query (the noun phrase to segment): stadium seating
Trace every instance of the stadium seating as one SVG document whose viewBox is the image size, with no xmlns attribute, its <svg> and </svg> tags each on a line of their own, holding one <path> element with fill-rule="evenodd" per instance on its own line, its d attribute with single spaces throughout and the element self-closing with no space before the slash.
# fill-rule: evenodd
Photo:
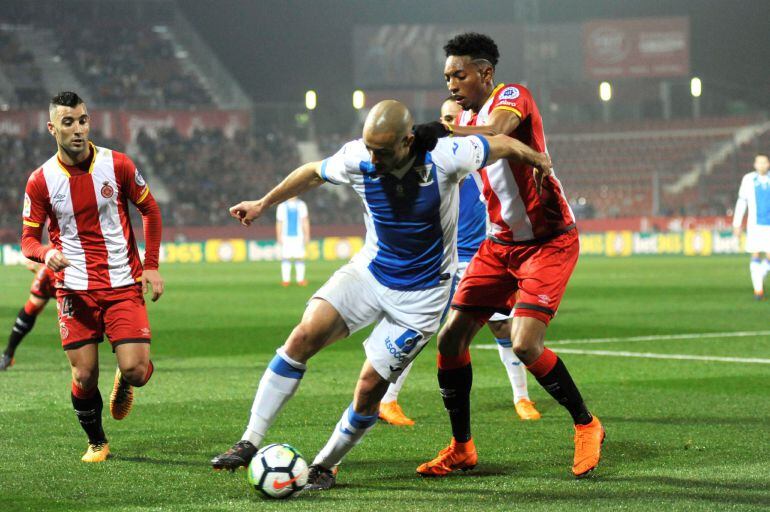
<svg viewBox="0 0 770 512">
<path fill-rule="evenodd" d="M 666 185 L 674 183 L 684 174 L 692 170 L 693 166 L 703 161 L 709 152 L 732 139 L 735 130 L 750 123 L 748 119 L 727 118 L 695 122 L 690 120 L 648 122 L 589 125 L 577 131 L 575 127 L 561 126 L 557 132 L 548 138 L 548 149 L 552 156 L 557 173 L 572 203 L 581 197 L 583 202 L 591 205 L 591 210 L 596 217 L 615 217 L 657 214 L 685 215 L 703 214 L 701 189 L 688 187 L 673 196 L 660 191 L 658 212 L 653 212 L 655 190 L 663 191 Z M 720 182 L 726 195 L 734 196 L 737 180 Z M 724 208 L 711 208 L 720 210 L 712 214 L 725 214 Z"/>
<path fill-rule="evenodd" d="M 226 138 L 221 130 L 197 130 L 191 137 L 184 137 L 172 130 L 161 130 L 155 138 L 141 132 L 137 140 L 138 156 L 158 179 L 162 180 L 169 191 L 171 200 L 163 206 L 164 224 L 171 226 L 213 226 L 233 223 L 226 210 L 239 200 L 255 199 L 269 190 L 300 164 L 295 141 L 290 137 L 273 133 L 254 135 L 243 132 L 237 133 L 232 139 Z M 361 223 L 362 207 L 359 200 L 351 195 L 338 195 L 324 187 L 302 196 L 308 204 L 313 223 L 324 224 Z M 274 210 L 261 220 L 257 223 L 267 225 L 274 222 Z"/>
<path fill-rule="evenodd" d="M 202 87 L 196 76 L 181 69 L 172 46 L 169 41 L 160 37 L 159 33 L 145 26 L 121 23 L 113 26 L 105 24 L 84 27 L 80 30 L 60 35 L 61 56 L 70 62 L 75 72 L 92 90 L 97 104 L 101 106 L 119 106 L 124 108 L 143 109 L 174 108 L 187 109 L 213 105 L 212 99 Z"/>
<path fill-rule="evenodd" d="M 0 93 L 0 97 L 7 105 L 22 106 L 38 106 L 47 102 L 50 97 L 41 86 L 41 71 L 37 66 L 31 53 L 22 47 L 13 30 L 2 28 L 0 32 L 0 73 L 5 78 L 6 94 Z"/>
</svg>

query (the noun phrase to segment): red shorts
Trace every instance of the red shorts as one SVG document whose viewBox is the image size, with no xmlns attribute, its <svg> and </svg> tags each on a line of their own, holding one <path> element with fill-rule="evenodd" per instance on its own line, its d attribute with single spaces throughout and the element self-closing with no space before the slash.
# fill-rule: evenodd
<svg viewBox="0 0 770 512">
<path fill-rule="evenodd" d="M 35 296 L 45 300 L 55 297 L 56 293 L 54 272 L 45 266 L 41 266 L 36 273 L 30 288 L 30 293 Z"/>
<path fill-rule="evenodd" d="M 74 349 L 92 343 L 100 343 L 106 333 L 113 349 L 120 344 L 133 342 L 150 343 L 151 333 L 145 304 L 140 285 L 130 285 L 122 288 L 84 291 L 57 289 L 57 307 L 61 337 L 64 350 Z"/>
<path fill-rule="evenodd" d="M 514 309 L 514 316 L 534 317 L 548 324 L 557 310 L 579 255 L 579 241 L 577 229 L 572 230 L 546 242 L 535 245 L 503 245 L 488 239 L 483 242 L 467 268 L 453 299 L 452 308 L 472 312 L 482 321 L 486 321 L 495 311 L 507 315 Z"/>
</svg>

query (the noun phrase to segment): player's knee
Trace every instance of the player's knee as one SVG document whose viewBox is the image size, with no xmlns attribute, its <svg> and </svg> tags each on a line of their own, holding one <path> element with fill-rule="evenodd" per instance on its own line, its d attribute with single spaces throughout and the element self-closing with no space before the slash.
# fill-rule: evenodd
<svg viewBox="0 0 770 512">
<path fill-rule="evenodd" d="M 79 389 L 88 390 L 92 389 L 98 385 L 98 369 L 86 368 L 72 367 L 72 378 Z"/>
<path fill-rule="evenodd" d="M 284 345 L 284 349 L 289 357 L 303 363 L 313 356 L 323 344 L 323 340 L 304 322 L 300 322 L 293 330 L 289 337 Z"/>
<path fill-rule="evenodd" d="M 141 386 L 145 384 L 149 366 L 148 365 L 149 361 L 137 361 L 129 364 L 121 365 L 120 368 L 121 373 L 124 380 L 133 386 Z"/>
<path fill-rule="evenodd" d="M 543 348 L 542 344 L 538 343 L 537 340 L 534 340 L 522 335 L 515 335 L 512 339 L 512 347 L 515 354 L 520 360 L 526 364 L 530 364 L 538 358 L 542 352 Z"/>
<path fill-rule="evenodd" d="M 465 351 L 469 347 L 471 339 L 458 324 L 447 324 L 439 333 L 437 337 L 437 345 L 439 352 L 443 355 L 457 355 Z"/>
</svg>

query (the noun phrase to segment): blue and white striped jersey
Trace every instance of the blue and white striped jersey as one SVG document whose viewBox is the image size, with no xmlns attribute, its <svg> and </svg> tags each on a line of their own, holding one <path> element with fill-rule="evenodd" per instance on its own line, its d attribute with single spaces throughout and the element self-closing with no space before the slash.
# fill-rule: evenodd
<svg viewBox="0 0 770 512">
<path fill-rule="evenodd" d="M 740 186 L 738 198 L 734 212 L 733 224 L 738 228 L 741 224 L 745 213 L 748 209 L 747 228 L 750 229 L 756 226 L 770 227 L 770 173 L 763 176 L 756 172 L 752 172 L 744 175 Z"/>
<path fill-rule="evenodd" d="M 290 198 L 290 199 L 278 205 L 276 213 L 276 221 L 281 223 L 282 236 L 285 238 L 304 238 L 304 234 L 302 228 L 302 221 L 308 217 L 308 210 L 305 202 L 297 198 Z"/>
<path fill-rule="evenodd" d="M 459 207 L 458 242 L 458 253 L 460 262 L 469 262 L 475 254 L 486 236 L 487 226 L 487 218 L 486 205 L 481 194 L 482 184 L 480 175 L 474 172 L 469 175 L 460 186 Z"/>
<path fill-rule="evenodd" d="M 451 279 L 457 267 L 458 183 L 469 173 L 485 166 L 489 151 L 488 143 L 482 136 L 441 138 L 436 147 L 406 168 L 383 175 L 377 175 L 362 139 L 348 142 L 334 155 L 324 160 L 321 167 L 321 176 L 330 183 L 350 185 L 362 199 L 365 209 L 366 240 L 363 248 L 354 259 L 366 264 L 373 275 L 382 285 L 395 290 L 419 290 L 431 288 Z"/>
</svg>

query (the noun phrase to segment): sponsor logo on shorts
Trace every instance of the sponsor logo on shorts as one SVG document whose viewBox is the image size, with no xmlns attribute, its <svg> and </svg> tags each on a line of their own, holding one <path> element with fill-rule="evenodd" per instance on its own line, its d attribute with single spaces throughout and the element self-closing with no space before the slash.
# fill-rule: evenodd
<svg viewBox="0 0 770 512">
<path fill-rule="evenodd" d="M 408 329 L 393 342 L 388 336 L 385 340 L 385 345 L 387 350 L 395 359 L 401 363 L 408 361 L 408 355 L 417 345 L 423 338 L 422 334 L 413 330 Z M 394 370 L 391 365 L 391 371 L 397 371 L 401 368 Z"/>
<path fill-rule="evenodd" d="M 550 302 L 550 298 L 548 295 L 542 294 L 540 295 L 538 295 L 538 302 L 542 303 L 543 304 L 549 304 Z"/>
<path fill-rule="evenodd" d="M 150 336 L 151 331 L 150 330 L 148 327 L 144 327 L 140 329 L 140 333 L 144 336 Z"/>
<path fill-rule="evenodd" d="M 67 327 L 63 324 L 60 324 L 60 331 L 61 339 L 64 340 L 69 336 L 69 332 Z"/>
<path fill-rule="evenodd" d="M 114 188 L 112 187 L 108 181 L 104 181 L 101 190 L 101 194 L 105 199 L 109 199 L 113 196 L 114 192 Z"/>
</svg>

